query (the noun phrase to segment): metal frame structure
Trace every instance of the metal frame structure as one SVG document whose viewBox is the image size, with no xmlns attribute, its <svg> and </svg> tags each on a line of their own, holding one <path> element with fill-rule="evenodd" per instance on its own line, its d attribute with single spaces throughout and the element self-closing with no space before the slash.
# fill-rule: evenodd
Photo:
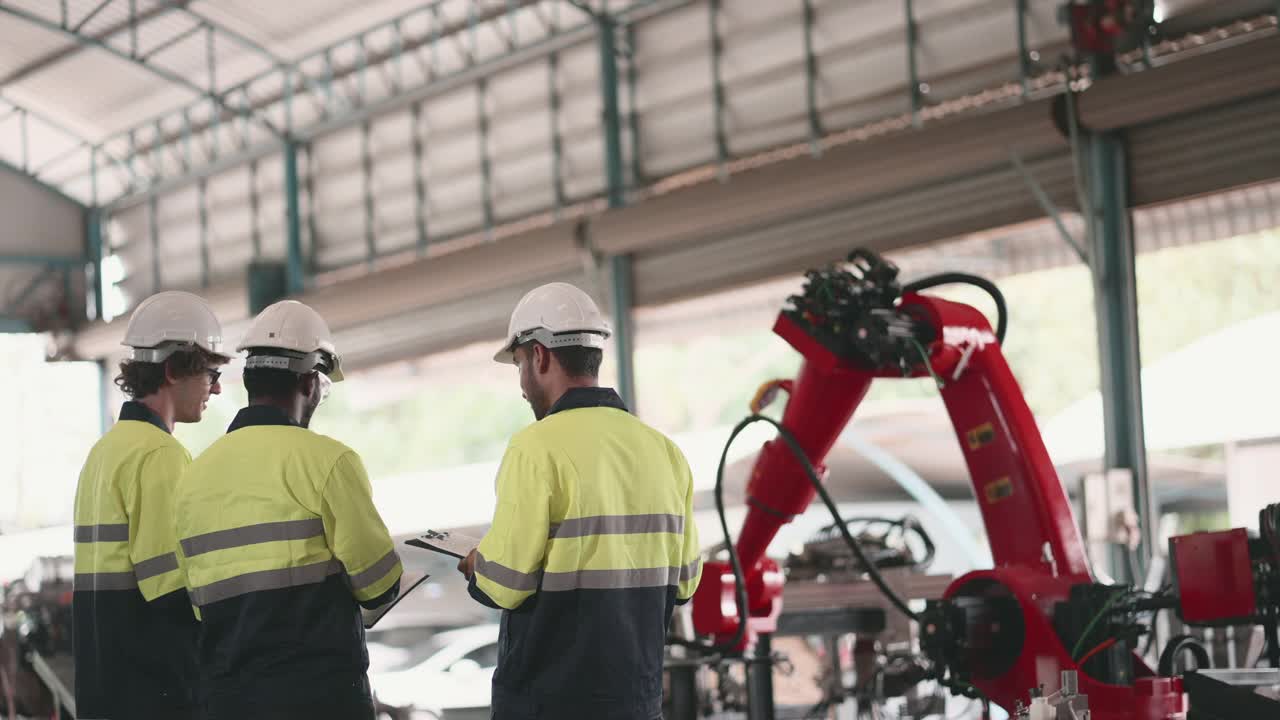
<svg viewBox="0 0 1280 720">
<path fill-rule="evenodd" d="M 131 0 L 129 20 L 93 37 L 80 31 L 88 17 L 73 25 L 68 17 L 60 24 L 36 14 L 0 3 L 0 11 L 132 64 L 196 95 L 197 99 L 92 143 L 78 136 L 75 148 L 38 168 L 44 182 L 64 187 L 95 176 L 100 170 L 86 157 L 98 151 L 114 160 L 123 155 L 130 179 L 121 193 L 111 199 L 91 199 L 88 204 L 115 207 L 176 188 L 223 170 L 278 151 L 283 141 L 301 142 L 369 120 L 398 106 L 421 99 L 554 48 L 585 39 L 603 14 L 567 0 L 558 0 L 587 21 L 563 26 L 559 10 L 538 17 L 545 27 L 542 37 L 521 37 L 516 31 L 515 14 L 536 0 L 504 0 L 500 7 L 491 2 L 473 2 L 465 22 L 450 22 L 440 14 L 446 0 L 438 0 L 371 27 L 287 63 L 257 43 L 176 2 L 140 14 Z M 208 47 L 229 42 L 263 57 L 267 69 L 234 84 L 218 85 L 218 54 L 209 51 L 205 71 L 210 83 L 204 88 L 158 63 L 158 56 L 170 47 L 200 35 Z M 183 14 L 191 20 L 189 31 L 149 49 L 137 47 L 137 26 L 165 13 Z M 638 12 L 685 4 L 668 0 L 634 0 L 607 16 L 621 21 Z M 409 88 L 403 80 L 406 58 L 425 70 L 426 83 Z M 486 55 L 481 49 L 481 29 L 500 35 L 503 53 Z M 82 169 L 52 177 L 52 170 L 66 166 L 76 154 L 86 156 Z M 48 55 L 9 75 L 18 79 L 53 61 Z M 369 79 L 376 67 L 384 82 L 384 92 L 376 93 Z M 357 61 L 343 65 L 334 60 L 356 47 Z M 298 102 L 308 100 L 311 118 L 303 122 Z M 130 39 L 126 49 L 111 41 L 126 30 Z M 390 48 L 379 53 L 369 50 L 390 35 Z M 229 126 L 234 134 L 230 149 L 219 139 Z M 425 33 L 411 34 L 408 28 L 425 22 L 429 28 Z M 148 157 L 148 172 L 141 172 L 134 163 Z M 443 69 L 451 54 L 455 66 L 447 72 Z M 105 0 L 97 10 L 124 0 Z"/>
<path fill-rule="evenodd" d="M 544 14 L 534 0 L 474 1 L 465 21 L 449 23 L 440 13 L 446 0 L 436 0 L 288 62 L 260 44 L 189 8 L 186 0 L 173 0 L 139 12 L 136 0 L 104 0 L 78 21 L 64 12 L 58 21 L 0 2 L 0 12 L 67 38 L 76 44 L 38 58 L 0 79 L 0 87 L 21 79 L 83 48 L 97 49 L 194 94 L 194 100 L 95 141 L 71 133 L 72 147 L 36 167 L 23 168 L 42 183 L 66 189 L 89 178 L 93 185 L 105 167 L 91 157 L 100 153 L 116 171 L 127 174 L 122 191 L 109 198 L 84 197 L 84 205 L 119 207 L 278 151 L 285 140 L 301 142 L 353 125 L 514 64 L 544 56 L 587 37 L 602 18 L 628 29 L 634 16 L 685 6 L 693 0 L 637 0 L 601 4 L 601 10 L 573 0 L 557 0 L 552 12 Z M 726 124 L 725 89 L 721 74 L 723 42 L 717 29 L 724 11 L 721 0 L 708 0 L 714 83 L 715 140 L 721 164 L 731 159 Z M 811 140 L 816 147 L 823 130 L 819 112 L 818 64 L 814 46 L 816 14 L 813 0 L 804 0 L 804 24 L 806 101 Z M 918 125 L 929 85 L 920 76 L 918 59 L 920 38 L 913 0 L 902 0 L 907 26 L 908 104 Z M 232 45 L 260 57 L 265 69 L 236 83 L 220 83 L 218 46 Z M 164 64 L 165 50 L 196 41 L 207 47 L 203 86 Z M 139 46 L 139 27 L 156 18 L 177 16 L 189 21 L 186 30 L 151 47 Z M 1020 83 L 1029 90 L 1036 70 L 1031 51 L 1025 51 L 1027 2 L 1017 3 L 1020 52 Z M 516 32 L 515 13 L 536 5 L 545 30 L 541 37 L 524 37 Z M 91 35 L 84 28 L 93 17 L 114 5 L 128 6 L 127 18 Z M 405 62 L 415 62 L 425 71 L 426 83 L 410 88 L 403 79 Z M 483 32 L 499 35 L 503 52 L 486 55 L 480 48 Z M 569 6 L 567 15 L 590 16 L 586 22 L 564 24 L 560 6 Z M 629 119 L 632 144 L 639 142 L 634 111 Z M 348 54 L 355 47 L 356 61 L 341 64 L 334 59 Z M 457 66 L 448 73 L 440 70 L 450 55 Z M 377 74 L 384 90 L 377 93 L 369 76 Z M 415 33 L 408 29 L 426 23 L 428 31 Z M 302 119 L 303 100 L 311 117 Z M 629 34 L 621 45 L 630 49 Z"/>
</svg>

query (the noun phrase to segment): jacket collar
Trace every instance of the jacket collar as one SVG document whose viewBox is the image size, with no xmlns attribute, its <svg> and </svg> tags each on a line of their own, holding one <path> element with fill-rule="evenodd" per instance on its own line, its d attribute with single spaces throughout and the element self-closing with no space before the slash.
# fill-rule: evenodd
<svg viewBox="0 0 1280 720">
<path fill-rule="evenodd" d="M 549 416 L 561 411 L 597 407 L 607 407 L 629 412 L 628 408 L 614 389 L 601 387 L 576 387 L 568 390 L 553 404 L 547 414 Z"/>
<path fill-rule="evenodd" d="M 131 399 L 123 404 L 119 414 L 119 421 L 129 420 L 149 423 L 169 434 L 171 432 L 159 415 L 143 403 Z"/>
<path fill-rule="evenodd" d="M 237 414 L 228 428 L 228 433 L 247 427 L 258 426 L 288 426 L 301 427 L 280 408 L 269 405 L 251 405 L 241 409 Z"/>
</svg>

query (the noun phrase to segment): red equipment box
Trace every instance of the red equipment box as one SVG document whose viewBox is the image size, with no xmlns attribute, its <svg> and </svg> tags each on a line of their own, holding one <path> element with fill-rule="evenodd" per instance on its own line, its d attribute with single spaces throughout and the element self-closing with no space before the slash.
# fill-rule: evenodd
<svg viewBox="0 0 1280 720">
<path fill-rule="evenodd" d="M 1247 530 L 1239 528 L 1227 531 L 1197 533 L 1170 538 L 1170 552 L 1176 585 L 1180 599 L 1180 615 L 1188 624 L 1217 625 L 1246 622 L 1258 615 L 1256 593 Z"/>
</svg>

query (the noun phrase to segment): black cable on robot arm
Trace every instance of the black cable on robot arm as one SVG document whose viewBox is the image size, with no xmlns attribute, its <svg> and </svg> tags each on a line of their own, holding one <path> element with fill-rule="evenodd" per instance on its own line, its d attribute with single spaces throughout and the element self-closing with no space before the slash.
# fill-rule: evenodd
<svg viewBox="0 0 1280 720">
<path fill-rule="evenodd" d="M 720 643 L 713 646 L 712 650 L 723 653 L 735 651 L 745 636 L 747 626 L 748 606 L 744 573 L 732 538 L 728 527 L 723 500 L 723 482 L 728 452 L 737 436 L 748 426 L 761 416 L 753 415 L 743 420 L 733 429 L 724 447 L 719 461 L 714 492 L 714 499 L 718 517 L 720 521 L 735 583 L 735 598 L 739 621 L 733 639 L 726 643 Z"/>
<path fill-rule="evenodd" d="M 920 539 L 924 545 L 925 553 L 925 557 L 915 563 L 918 568 L 927 568 L 932 562 L 936 555 L 936 548 L 931 538 L 918 518 L 909 515 L 904 517 L 902 526 L 904 529 L 911 528 Z"/>
<path fill-rule="evenodd" d="M 1003 295 L 996 285 L 988 279 L 967 273 L 953 272 L 948 272 L 925 277 L 906 284 L 902 288 L 903 293 L 917 293 L 923 290 L 949 284 L 968 284 L 980 288 L 989 294 L 995 302 L 997 309 L 997 319 L 996 336 L 998 341 L 1003 344 L 1007 327 L 1008 315 L 1006 302 Z"/>
<path fill-rule="evenodd" d="M 844 518 L 845 525 L 859 524 L 868 526 L 885 525 L 895 528 L 899 531 L 905 544 L 908 531 L 921 540 L 925 554 L 923 558 L 912 562 L 913 567 L 924 568 L 928 567 L 936 556 L 936 548 L 931 537 L 925 529 L 919 519 L 911 515 L 905 515 L 900 518 L 892 518 L 880 516 L 856 516 Z M 835 523 L 823 528 L 818 532 L 822 535 L 836 529 Z M 886 532 L 883 538 L 887 538 L 891 530 Z"/>
<path fill-rule="evenodd" d="M 723 478 L 727 455 L 733 441 L 743 429 L 756 422 L 766 422 L 773 426 L 805 470 L 806 475 L 827 507 L 843 538 L 877 587 L 892 604 L 912 620 L 918 620 L 917 614 L 911 610 L 908 604 L 889 587 L 874 564 L 870 562 L 862 547 L 852 535 L 812 464 L 794 436 L 779 422 L 769 417 L 759 414 L 746 417 L 733 429 L 723 451 L 717 473 L 715 492 L 715 501 L 725 538 L 735 579 L 739 618 L 739 625 L 732 642 L 727 645 L 717 645 L 717 649 L 733 648 L 739 644 L 746 631 L 747 602 L 744 577 L 739 558 L 729 533 L 723 502 Z"/>
<path fill-rule="evenodd" d="M 1158 663 L 1158 675 L 1165 677 L 1173 677 L 1175 670 L 1175 663 L 1178 655 L 1184 651 L 1190 651 L 1195 659 L 1198 669 L 1205 669 L 1211 667 L 1211 660 L 1205 647 L 1192 636 L 1183 634 L 1171 638 L 1165 649 L 1162 653 Z"/>
</svg>

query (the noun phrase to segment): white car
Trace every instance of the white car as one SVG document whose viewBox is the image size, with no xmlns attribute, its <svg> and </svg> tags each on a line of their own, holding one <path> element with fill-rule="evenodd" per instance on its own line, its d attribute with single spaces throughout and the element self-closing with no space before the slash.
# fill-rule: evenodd
<svg viewBox="0 0 1280 720">
<path fill-rule="evenodd" d="M 404 710 L 423 711 L 421 715 L 407 713 L 408 718 L 439 716 L 448 710 L 488 708 L 491 702 L 491 681 L 497 663 L 499 624 L 486 624 L 432 634 L 426 641 L 406 646 L 390 646 L 371 639 L 368 644 L 370 657 L 370 680 L 374 694 L 379 703 Z"/>
</svg>

